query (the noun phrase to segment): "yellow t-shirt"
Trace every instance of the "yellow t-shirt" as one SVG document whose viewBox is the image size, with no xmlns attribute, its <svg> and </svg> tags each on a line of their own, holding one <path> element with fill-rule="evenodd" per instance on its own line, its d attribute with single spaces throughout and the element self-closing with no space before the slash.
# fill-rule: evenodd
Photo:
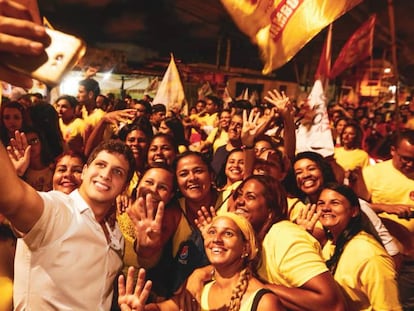
<svg viewBox="0 0 414 311">
<path fill-rule="evenodd" d="M 13 302 L 13 282 L 10 278 L 6 277 L 0 277 L 0 311 L 10 311 L 12 310 Z"/>
<path fill-rule="evenodd" d="M 215 153 L 218 148 L 227 144 L 228 140 L 228 132 L 221 130 L 220 134 L 216 137 L 217 131 L 218 133 L 218 128 L 214 128 L 210 134 L 208 136 L 206 140 L 207 141 L 213 144 L 212 146 L 213 148 L 213 153 Z"/>
<path fill-rule="evenodd" d="M 341 288 L 347 301 L 349 311 L 361 311 L 382 310 L 386 311 L 403 310 L 399 302 L 396 278 L 396 273 L 393 260 L 387 253 L 383 247 L 371 236 L 365 232 L 360 232 L 346 244 L 337 266 L 334 278 Z M 323 255 L 326 260 L 330 258 L 336 247 L 329 240 L 323 249 Z"/>
<path fill-rule="evenodd" d="M 353 170 L 358 167 L 363 168 L 369 165 L 369 157 L 368 153 L 361 149 L 345 150 L 344 147 L 335 147 L 334 152 L 334 157 L 336 161 L 340 166 L 346 170 Z"/>
<path fill-rule="evenodd" d="M 300 199 L 292 197 L 288 197 L 287 200 L 288 210 L 289 220 L 293 222 L 297 219 L 298 215 L 301 210 L 306 210 L 307 208 L 306 204 L 303 203 Z"/>
<path fill-rule="evenodd" d="M 105 115 L 105 111 L 101 110 L 103 109 L 95 108 L 92 112 L 92 113 L 88 115 L 86 109 L 86 107 L 83 111 L 82 109 L 82 115 L 83 119 L 87 125 L 95 126 L 103 117 Z"/>
<path fill-rule="evenodd" d="M 116 217 L 121 232 L 125 239 L 125 250 L 123 260 L 124 265 L 123 272 L 125 273 L 129 266 L 133 266 L 138 267 L 138 258 L 134 248 L 135 234 L 134 226 L 132 222 L 127 213 L 121 214 L 117 213 Z M 137 185 L 139 181 L 139 175 L 135 172 L 130 182 L 127 192 L 128 195 L 131 196 L 132 191 Z"/>
<path fill-rule="evenodd" d="M 182 242 L 187 240 L 190 236 L 192 232 L 192 230 L 184 214 L 185 212 L 185 198 L 180 198 L 178 201 L 180 207 L 182 211 L 181 216 L 172 240 L 172 256 L 175 257 Z M 222 202 L 221 197 L 222 199 L 221 195 L 219 195 L 216 201 L 215 205 L 216 209 L 220 206 Z"/>
<path fill-rule="evenodd" d="M 299 287 L 314 277 L 328 271 L 322 256 L 319 242 L 304 230 L 295 224 L 289 221 L 280 221 L 272 226 L 266 235 L 262 244 L 262 262 L 259 268 L 258 272 L 261 278 L 272 284 L 281 285 L 289 287 Z"/>
<path fill-rule="evenodd" d="M 75 118 L 72 122 L 68 124 L 64 124 L 62 120 L 63 119 L 59 119 L 59 123 L 60 129 L 61 130 L 64 141 L 67 143 L 78 136 L 84 137 L 85 129 L 85 121 L 79 118 Z"/>
<path fill-rule="evenodd" d="M 234 182 L 231 186 L 230 186 L 225 189 L 226 190 L 221 191 L 221 195 L 222 199 L 223 200 L 218 209 L 216 212 L 217 215 L 222 215 L 223 213 L 228 212 L 228 203 L 231 198 L 232 195 L 237 188 L 242 182 L 242 180 Z"/>
<path fill-rule="evenodd" d="M 408 178 L 393 166 L 392 159 L 367 167 L 363 171 L 363 176 L 367 189 L 371 196 L 371 203 L 397 204 L 405 204 L 414 205 L 414 201 L 409 197 L 414 195 L 414 180 Z M 406 227 L 401 229 L 408 229 L 412 241 L 401 241 L 406 248 L 403 253 L 411 252 L 414 256 L 414 249 L 407 249 L 408 245 L 414 245 L 414 218 L 408 219 L 398 218 L 397 215 L 385 213 L 381 213 L 379 216 L 390 220 L 397 226 L 401 226 Z M 405 235 L 404 240 L 408 239 Z"/>
<path fill-rule="evenodd" d="M 199 126 L 207 126 L 216 127 L 216 125 L 218 118 L 218 114 L 217 112 L 212 114 L 211 115 L 207 113 L 202 116 L 196 115 L 194 115 L 190 116 L 190 119 L 195 120 L 201 125 Z"/>
</svg>

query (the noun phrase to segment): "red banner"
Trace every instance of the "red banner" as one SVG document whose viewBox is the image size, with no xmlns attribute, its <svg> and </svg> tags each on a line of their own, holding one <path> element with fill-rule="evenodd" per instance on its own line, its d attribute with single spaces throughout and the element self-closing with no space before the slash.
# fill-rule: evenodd
<svg viewBox="0 0 414 311">
<path fill-rule="evenodd" d="M 331 78 L 334 78 L 340 74 L 344 70 L 354 65 L 372 55 L 373 42 L 374 32 L 375 27 L 376 15 L 374 14 L 350 37 L 342 49 L 339 55 L 332 68 L 330 75 Z"/>
<path fill-rule="evenodd" d="M 331 52 L 332 30 L 332 24 L 330 24 L 324 45 L 321 54 L 319 62 L 317 69 L 315 73 L 315 80 L 321 80 L 323 85 L 325 84 L 325 80 L 329 77 L 331 68 Z"/>
</svg>

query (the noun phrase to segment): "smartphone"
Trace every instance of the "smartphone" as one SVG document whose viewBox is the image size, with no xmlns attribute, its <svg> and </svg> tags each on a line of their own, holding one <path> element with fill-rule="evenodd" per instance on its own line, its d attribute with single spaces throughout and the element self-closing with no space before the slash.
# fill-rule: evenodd
<svg viewBox="0 0 414 311">
<path fill-rule="evenodd" d="M 83 40 L 71 35 L 59 31 L 46 28 L 46 31 L 51 38 L 51 43 L 40 56 L 30 56 L 18 54 L 4 53 L 1 55 L 2 63 L 15 70 L 31 76 L 32 78 L 40 81 L 51 87 L 58 85 L 61 81 L 65 73 L 71 70 L 84 55 L 86 51 L 86 46 Z"/>
</svg>

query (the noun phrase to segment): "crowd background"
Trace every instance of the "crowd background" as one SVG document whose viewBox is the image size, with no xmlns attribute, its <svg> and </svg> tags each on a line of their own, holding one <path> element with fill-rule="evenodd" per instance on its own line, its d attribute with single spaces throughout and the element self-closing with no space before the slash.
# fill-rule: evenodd
<svg viewBox="0 0 414 311">
<path fill-rule="evenodd" d="M 143 267 L 152 283 L 152 292 L 148 299 L 154 303 L 173 297 L 195 269 L 206 266 L 213 258 L 204 252 L 201 233 L 194 223 L 200 222 L 200 211 L 213 207 L 212 214 L 243 209 L 239 213 L 251 214 L 248 218 L 263 248 L 280 248 L 289 234 L 293 243 L 311 244 L 309 231 L 320 241 L 328 265 L 317 268 L 304 280 L 298 280 L 290 265 L 305 264 L 291 252 L 285 262 L 276 262 L 266 256 L 261 258 L 267 265 L 249 267 L 261 280 L 277 285 L 269 287 L 287 309 L 305 309 L 307 298 L 303 304 L 292 302 L 292 293 L 276 286 L 318 291 L 327 290 L 326 273 L 334 275 L 353 310 L 369 310 L 374 306 L 383 306 L 387 310 L 399 310 L 399 302 L 407 303 L 405 310 L 412 310 L 413 293 L 401 284 L 411 271 L 413 244 L 412 205 L 410 201 L 394 196 L 395 201 L 383 196 L 375 199 L 375 187 L 362 172 L 367 168 L 389 161 L 413 184 L 411 172 L 414 168 L 414 143 L 412 133 L 414 121 L 414 101 L 401 105 L 399 123 L 393 111 L 361 105 L 357 107 L 331 102 L 327 107 L 335 150 L 332 156 L 322 159 L 331 173 L 319 166 L 323 176 L 319 181 L 314 176 L 315 156 L 310 156 L 309 163 L 298 165 L 306 157 L 295 152 L 295 131 L 299 121 L 308 113 L 307 103 L 288 98 L 277 90 L 271 91 L 257 104 L 235 99 L 229 103 L 214 95 L 200 97 L 187 116 L 180 111 L 168 111 L 165 103 L 154 103 L 151 98 L 116 98 L 111 94 L 102 94 L 96 80 L 88 78 L 79 82 L 78 96 L 63 95 L 51 104 L 39 94 L 25 94 L 13 99 L 3 97 L 0 112 L 0 137 L 3 145 L 8 147 L 18 175 L 39 192 L 55 190 L 69 193 L 80 186 L 83 165 L 93 149 L 103 141 L 119 139 L 131 148 L 135 159 L 134 174 L 127 190 L 117 198 L 113 211 L 125 239 L 124 276 L 129 266 Z M 312 223 L 312 215 L 321 215 L 326 197 L 319 198 L 327 182 L 336 182 L 339 186 L 330 186 L 331 191 L 342 196 L 355 211 L 347 220 L 344 230 L 350 229 L 351 235 L 335 231 L 338 241 L 333 237 L 328 224 Z M 2 255 L 0 286 L 4 296 L 0 310 L 7 310 L 11 305 L 15 237 L 6 219 L 2 219 L 0 243 Z M 344 274 L 351 273 L 356 277 L 359 266 L 352 271 L 340 258 L 346 251 L 347 242 L 356 236 L 364 242 L 352 244 L 358 253 L 369 243 L 366 257 L 381 257 L 371 270 L 360 272 L 370 291 L 353 284 L 342 284 Z M 356 214 L 361 215 L 361 205 L 355 201 L 354 192 L 367 202 L 397 204 L 399 209 L 370 207 L 382 217 L 384 212 L 398 218 L 386 217 L 387 237 L 396 243 L 390 250 L 378 230 L 371 225 L 364 230 L 363 220 L 350 221 Z M 130 203 L 137 198 L 145 196 L 152 193 L 154 204 L 164 203 L 166 207 L 163 221 L 156 224 L 155 236 L 150 234 L 154 219 L 150 219 L 148 202 L 137 207 Z M 252 194 L 263 194 L 269 206 L 256 216 L 245 207 L 250 199 L 246 189 L 250 184 Z M 172 274 L 173 261 L 180 261 L 187 251 L 194 248 L 200 253 Z M 338 308 L 335 293 L 327 292 L 323 303 L 317 299 L 320 308 Z M 282 183 L 275 188 L 273 182 L 259 179 L 258 175 L 268 175 Z M 308 203 L 316 204 L 318 212 L 307 217 Z M 22 132 L 30 147 L 19 152 Z M 341 251 L 332 251 L 332 240 L 341 244 Z M 401 151 L 400 142 L 405 139 L 410 148 Z M 292 223 L 302 224 L 307 230 L 292 228 Z M 324 281 L 321 288 L 309 280 L 319 281 L 321 276 Z M 269 264 L 278 265 L 279 272 L 270 271 Z M 340 188 L 340 183 L 349 186 L 355 191 Z M 410 133 L 398 141 L 401 131 Z M 406 181 L 398 175 L 397 186 Z M 175 309 L 161 303 L 157 308 Z M 310 249 L 307 258 L 312 258 L 316 255 Z M 314 187 L 313 183 L 319 183 L 313 192 L 306 189 Z M 363 230 L 372 235 L 359 237 Z M 394 164 L 397 158 L 405 168 Z M 411 190 L 408 185 L 410 200 L 414 198 Z M 115 295 L 113 310 L 118 308 Z M 384 287 L 373 286 L 383 281 Z M 390 298 L 385 300 L 385 287 Z M 292 280 L 285 280 L 290 272 Z M 155 207 L 151 214 L 158 213 Z M 400 295 L 397 289 L 397 274 Z"/>
</svg>

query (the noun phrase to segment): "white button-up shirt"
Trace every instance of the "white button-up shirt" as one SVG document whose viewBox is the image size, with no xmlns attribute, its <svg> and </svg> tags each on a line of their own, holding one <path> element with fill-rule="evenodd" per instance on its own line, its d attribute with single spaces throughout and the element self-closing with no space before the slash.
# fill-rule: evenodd
<svg viewBox="0 0 414 311">
<path fill-rule="evenodd" d="M 117 224 L 112 231 L 107 224 L 110 237 L 109 244 L 102 228 L 95 218 L 93 212 L 76 190 L 69 195 L 54 191 L 46 193 L 39 193 L 44 200 L 44 210 L 41 217 L 28 234 L 18 239 L 15 259 L 14 306 L 16 310 L 110 310 L 113 291 L 113 281 L 122 266 L 122 257 L 124 241 Z"/>
</svg>

